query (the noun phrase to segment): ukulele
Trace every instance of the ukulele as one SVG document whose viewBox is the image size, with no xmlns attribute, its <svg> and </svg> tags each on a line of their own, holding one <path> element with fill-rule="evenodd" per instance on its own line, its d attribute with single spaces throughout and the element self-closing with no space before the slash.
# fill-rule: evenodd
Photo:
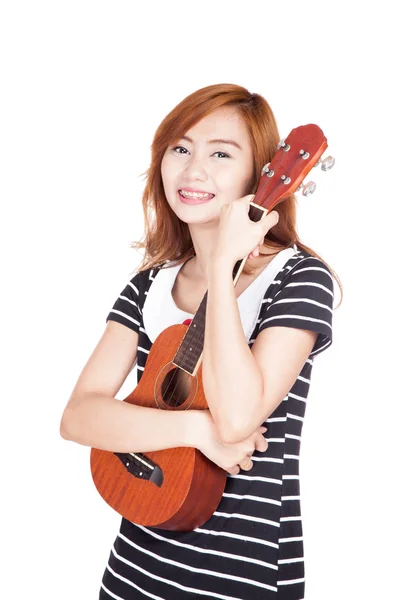
<svg viewBox="0 0 400 600">
<path fill-rule="evenodd" d="M 180 447 L 142 453 L 119 453 L 92 448 L 90 457 L 91 471 L 96 488 L 105 501 L 122 516 L 136 524 L 168 530 L 189 531 L 201 526 L 212 516 L 221 500 L 226 483 L 227 472 L 214 463 L 196 448 Z M 204 342 L 207 291 L 193 319 L 166 328 L 155 340 L 150 350 L 140 382 L 124 401 L 132 404 L 163 410 L 204 410 L 209 407 L 203 390 L 201 361 Z M 249 218 L 255 222 L 259 220 L 289 195 L 301 189 L 306 196 L 314 192 L 316 186 L 314 182 L 303 185 L 303 179 L 313 167 L 320 164 L 323 171 L 329 170 L 336 161 L 331 157 L 321 160 L 322 154 L 328 146 L 326 138 L 318 125 L 310 124 L 293 129 L 286 140 L 281 140 L 273 160 L 263 167 L 257 191 L 249 209 Z M 246 261 L 247 257 L 234 264 L 233 281 L 235 286 Z"/>
</svg>

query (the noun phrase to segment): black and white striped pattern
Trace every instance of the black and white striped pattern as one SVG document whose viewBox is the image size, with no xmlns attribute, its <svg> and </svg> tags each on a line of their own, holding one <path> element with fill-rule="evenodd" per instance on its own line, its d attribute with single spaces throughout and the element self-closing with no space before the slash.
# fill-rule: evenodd
<svg viewBox="0 0 400 600">
<path fill-rule="evenodd" d="M 135 525 L 124 519 L 110 555 L 101 586 L 100 598 L 174 600 L 213 598 L 224 600 L 298 600 L 304 599 L 305 579 L 300 501 L 299 458 L 301 435 L 314 357 L 332 343 L 333 278 L 324 263 L 306 253 L 298 251 L 287 262 L 266 291 L 257 324 L 249 342 L 250 348 L 262 329 L 276 325 L 312 330 L 319 334 L 314 347 L 295 383 L 287 396 L 267 420 L 269 447 L 266 453 L 255 452 L 252 459 L 254 466 L 250 472 L 228 477 L 223 499 L 210 520 L 192 532 L 172 532 Z M 123 324 L 139 333 L 137 365 L 139 383 L 152 345 L 143 326 L 142 309 L 146 295 L 159 269 L 150 269 L 135 275 L 119 296 L 107 318 Z"/>
</svg>

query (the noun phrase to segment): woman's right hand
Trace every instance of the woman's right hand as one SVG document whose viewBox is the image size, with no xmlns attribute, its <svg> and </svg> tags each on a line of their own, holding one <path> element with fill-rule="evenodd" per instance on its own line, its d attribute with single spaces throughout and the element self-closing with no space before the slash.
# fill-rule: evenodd
<svg viewBox="0 0 400 600">
<path fill-rule="evenodd" d="M 263 434 L 268 429 L 264 427 L 260 427 L 248 437 L 239 442 L 229 443 L 222 441 L 217 428 L 209 410 L 201 410 L 199 416 L 201 419 L 201 423 L 197 431 L 198 437 L 196 447 L 213 462 L 232 475 L 238 474 L 241 469 L 239 465 L 247 465 L 245 469 L 247 471 L 251 469 L 253 464 L 249 459 L 255 450 L 261 452 L 265 452 L 268 447 L 268 443 Z"/>
</svg>

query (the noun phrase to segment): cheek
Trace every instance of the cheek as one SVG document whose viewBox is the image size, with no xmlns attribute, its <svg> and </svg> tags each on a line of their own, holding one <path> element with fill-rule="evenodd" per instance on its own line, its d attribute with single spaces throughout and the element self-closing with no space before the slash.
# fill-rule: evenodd
<svg viewBox="0 0 400 600">
<path fill-rule="evenodd" d="M 237 199 L 245 195 L 250 181 L 247 172 L 245 173 L 235 171 L 232 172 L 220 174 L 217 185 L 220 190 L 226 192 L 229 196 L 234 197 Z"/>
<path fill-rule="evenodd" d="M 240 182 L 240 188 L 241 196 L 248 194 L 253 192 L 250 188 L 250 184 L 252 183 L 253 177 L 253 167 L 249 168 L 244 169 L 241 175 Z"/>
<path fill-rule="evenodd" d="M 163 183 L 165 188 L 175 187 L 175 183 L 179 174 L 179 170 L 174 162 L 175 161 L 170 161 L 168 157 L 166 157 L 162 160 L 161 167 L 161 175 Z"/>
</svg>

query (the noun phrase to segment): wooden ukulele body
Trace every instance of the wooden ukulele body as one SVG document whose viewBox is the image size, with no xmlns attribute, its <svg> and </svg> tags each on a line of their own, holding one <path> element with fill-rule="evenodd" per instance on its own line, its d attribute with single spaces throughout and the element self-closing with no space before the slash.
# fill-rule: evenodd
<svg viewBox="0 0 400 600">
<path fill-rule="evenodd" d="M 144 458 L 158 466 L 162 473 L 163 481 L 160 486 L 153 482 L 131 474 L 116 453 L 92 448 L 90 462 L 93 479 L 97 489 L 104 500 L 122 516 L 134 523 L 163 529 L 185 531 L 192 530 L 203 524 L 210 518 L 220 502 L 225 487 L 227 473 L 195 448 L 181 447 L 146 453 Z M 194 377 L 176 366 L 172 362 L 186 332 L 188 325 L 180 324 L 168 327 L 155 340 L 150 350 L 140 382 L 128 397 L 122 401 L 141 406 L 164 410 L 203 410 L 208 408 L 203 389 L 201 364 Z"/>
</svg>

